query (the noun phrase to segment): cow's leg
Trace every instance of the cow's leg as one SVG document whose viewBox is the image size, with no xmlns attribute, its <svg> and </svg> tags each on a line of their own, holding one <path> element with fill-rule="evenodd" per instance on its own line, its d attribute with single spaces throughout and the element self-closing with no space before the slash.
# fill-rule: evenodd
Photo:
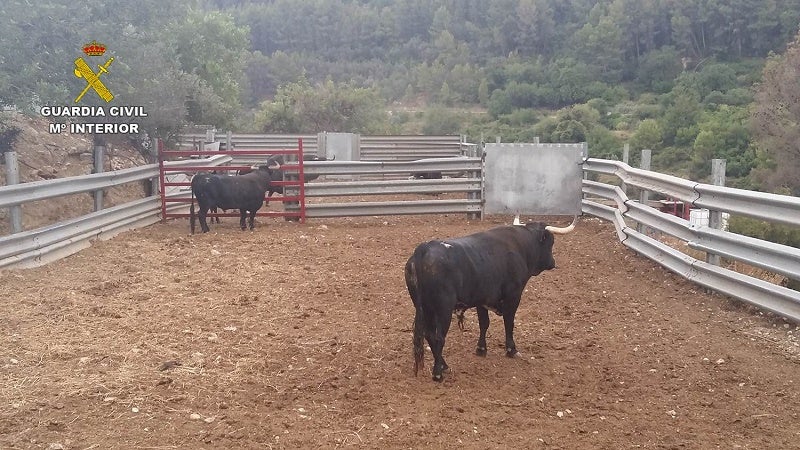
<svg viewBox="0 0 800 450">
<path fill-rule="evenodd" d="M 240 209 L 240 227 L 242 231 L 246 230 L 246 221 L 247 211 L 244 209 Z"/>
<path fill-rule="evenodd" d="M 516 310 L 517 310 L 521 296 L 521 291 L 515 298 L 516 299 L 508 302 L 506 307 L 505 305 L 503 309 L 503 314 L 506 342 L 505 340 L 506 350 L 506 356 L 511 357 L 516 357 L 518 353 L 513 337 L 513 333 Z"/>
<path fill-rule="evenodd" d="M 428 336 L 428 342 L 431 348 L 434 359 L 433 376 L 433 381 L 443 381 L 443 372 L 449 369 L 443 356 L 443 350 L 445 343 L 445 339 L 450 326 L 452 315 L 452 309 L 449 311 L 438 311 L 434 318 L 435 326 Z"/>
<path fill-rule="evenodd" d="M 488 311 L 486 308 L 479 306 L 477 308 L 477 312 L 479 323 L 480 333 L 476 349 L 476 355 L 481 356 L 487 356 L 487 350 L 486 335 L 489 325 L 490 321 Z"/>
<path fill-rule="evenodd" d="M 252 210 L 250 211 L 249 222 L 249 227 L 251 231 L 254 230 L 254 221 L 256 213 L 256 210 Z"/>
<path fill-rule="evenodd" d="M 269 202 L 270 197 L 274 194 L 274 192 L 276 191 L 269 190 L 267 196 L 265 200 L 265 206 L 267 206 L 268 208 Z"/>
<path fill-rule="evenodd" d="M 200 205 L 198 214 L 199 220 L 201 227 L 202 232 L 205 233 L 211 231 L 207 223 L 207 214 L 209 210 L 208 205 Z"/>
</svg>

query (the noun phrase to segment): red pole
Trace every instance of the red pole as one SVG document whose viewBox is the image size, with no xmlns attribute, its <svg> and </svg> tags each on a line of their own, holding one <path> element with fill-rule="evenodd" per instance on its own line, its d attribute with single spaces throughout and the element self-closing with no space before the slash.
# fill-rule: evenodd
<svg viewBox="0 0 800 450">
<path fill-rule="evenodd" d="M 298 138 L 298 154 L 299 176 L 299 181 L 300 215 L 300 223 L 303 224 L 305 223 L 305 198 L 304 187 L 305 181 L 304 174 L 303 143 L 302 138 Z"/>
</svg>

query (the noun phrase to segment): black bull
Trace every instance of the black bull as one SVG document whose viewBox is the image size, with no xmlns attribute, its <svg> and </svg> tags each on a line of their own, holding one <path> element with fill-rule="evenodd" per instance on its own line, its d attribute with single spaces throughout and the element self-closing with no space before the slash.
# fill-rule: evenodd
<svg viewBox="0 0 800 450">
<path fill-rule="evenodd" d="M 454 311 L 477 307 L 480 332 L 476 353 L 484 357 L 487 351 L 486 334 L 489 324 L 489 309 L 504 317 L 506 353 L 510 358 L 518 354 L 513 337 L 514 320 L 527 280 L 543 271 L 556 268 L 552 252 L 555 234 L 566 234 L 574 229 L 574 223 L 566 228 L 551 227 L 540 223 L 530 223 L 526 225 L 505 226 L 454 239 L 430 241 L 419 245 L 406 263 L 405 276 L 407 287 L 416 311 L 413 329 L 413 344 L 416 375 L 424 363 L 423 337 L 428 343 L 434 356 L 433 377 L 434 381 L 442 381 L 444 372 L 448 367 L 443 357 L 443 349 Z"/>
<path fill-rule="evenodd" d="M 198 215 L 202 231 L 207 233 L 209 229 L 206 219 L 208 211 L 215 209 L 240 209 L 240 225 L 242 230 L 246 229 L 245 220 L 249 211 L 249 228 L 254 230 L 254 220 L 256 212 L 260 209 L 264 202 L 265 194 L 270 187 L 274 171 L 278 170 L 281 166 L 277 165 L 271 166 L 262 165 L 248 174 L 233 176 L 224 176 L 206 173 L 198 173 L 193 177 L 191 182 L 192 202 L 190 208 L 190 221 L 191 233 L 195 232 L 195 221 L 194 198 L 197 198 L 199 211 Z"/>
</svg>

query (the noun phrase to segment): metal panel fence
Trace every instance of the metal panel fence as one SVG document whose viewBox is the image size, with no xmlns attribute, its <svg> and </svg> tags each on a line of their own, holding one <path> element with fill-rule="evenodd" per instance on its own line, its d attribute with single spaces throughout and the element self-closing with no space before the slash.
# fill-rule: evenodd
<svg viewBox="0 0 800 450">
<path fill-rule="evenodd" d="M 657 262 L 666 268 L 703 286 L 800 322 L 800 292 L 696 259 L 638 231 L 627 224 L 629 220 L 675 237 L 687 243 L 690 248 L 725 257 L 800 281 L 800 249 L 773 243 L 707 227 L 694 227 L 685 220 L 633 201 L 617 186 L 585 180 L 583 189 L 587 197 L 583 202 L 583 212 L 614 222 L 620 240 L 627 246 Z M 684 180 L 676 177 L 634 168 L 617 161 L 589 159 L 584 165 L 584 171 L 615 175 L 628 185 L 678 198 L 696 206 L 800 227 L 800 198 L 715 186 Z M 616 208 L 603 204 L 597 198 L 613 201 Z"/>
<path fill-rule="evenodd" d="M 329 181 L 306 184 L 305 197 L 343 197 L 397 194 L 419 194 L 464 193 L 465 199 L 448 199 L 433 198 L 426 200 L 384 201 L 379 202 L 349 201 L 338 203 L 307 203 L 307 217 L 335 217 L 377 215 L 466 213 L 471 219 L 480 217 L 483 206 L 481 196 L 482 190 L 482 158 L 435 158 L 416 161 L 376 162 L 354 161 L 306 161 L 306 173 L 322 175 L 365 175 L 370 176 L 403 175 L 407 177 L 410 173 L 423 172 L 463 172 L 467 178 L 398 180 L 367 180 L 343 182 Z"/>
<path fill-rule="evenodd" d="M 361 148 L 360 152 L 362 161 L 407 161 L 428 158 L 439 158 L 456 156 L 464 154 L 466 144 L 461 136 L 455 135 L 427 136 L 361 136 L 360 141 Z M 202 144 L 210 141 L 217 141 L 223 144 L 221 148 L 226 149 L 229 142 L 233 149 L 272 150 L 291 147 L 297 144 L 298 139 L 302 139 L 304 144 L 304 154 L 320 154 L 318 135 L 310 134 L 244 134 L 210 133 L 204 134 L 194 133 L 181 135 L 178 146 L 179 150 L 199 149 Z"/>
</svg>

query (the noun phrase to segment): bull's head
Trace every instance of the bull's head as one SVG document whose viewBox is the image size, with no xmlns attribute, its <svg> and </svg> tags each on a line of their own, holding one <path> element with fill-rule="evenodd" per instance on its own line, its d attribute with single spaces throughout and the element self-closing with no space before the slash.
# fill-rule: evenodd
<svg viewBox="0 0 800 450">
<path fill-rule="evenodd" d="M 578 216 L 576 215 L 573 220 L 573 221 L 569 226 L 565 227 L 546 226 L 545 229 L 555 235 L 556 234 L 562 235 L 567 234 L 573 231 L 577 222 Z M 516 215 L 513 222 L 513 225 L 518 226 L 525 226 L 525 224 L 520 221 L 519 215 Z"/>
</svg>

